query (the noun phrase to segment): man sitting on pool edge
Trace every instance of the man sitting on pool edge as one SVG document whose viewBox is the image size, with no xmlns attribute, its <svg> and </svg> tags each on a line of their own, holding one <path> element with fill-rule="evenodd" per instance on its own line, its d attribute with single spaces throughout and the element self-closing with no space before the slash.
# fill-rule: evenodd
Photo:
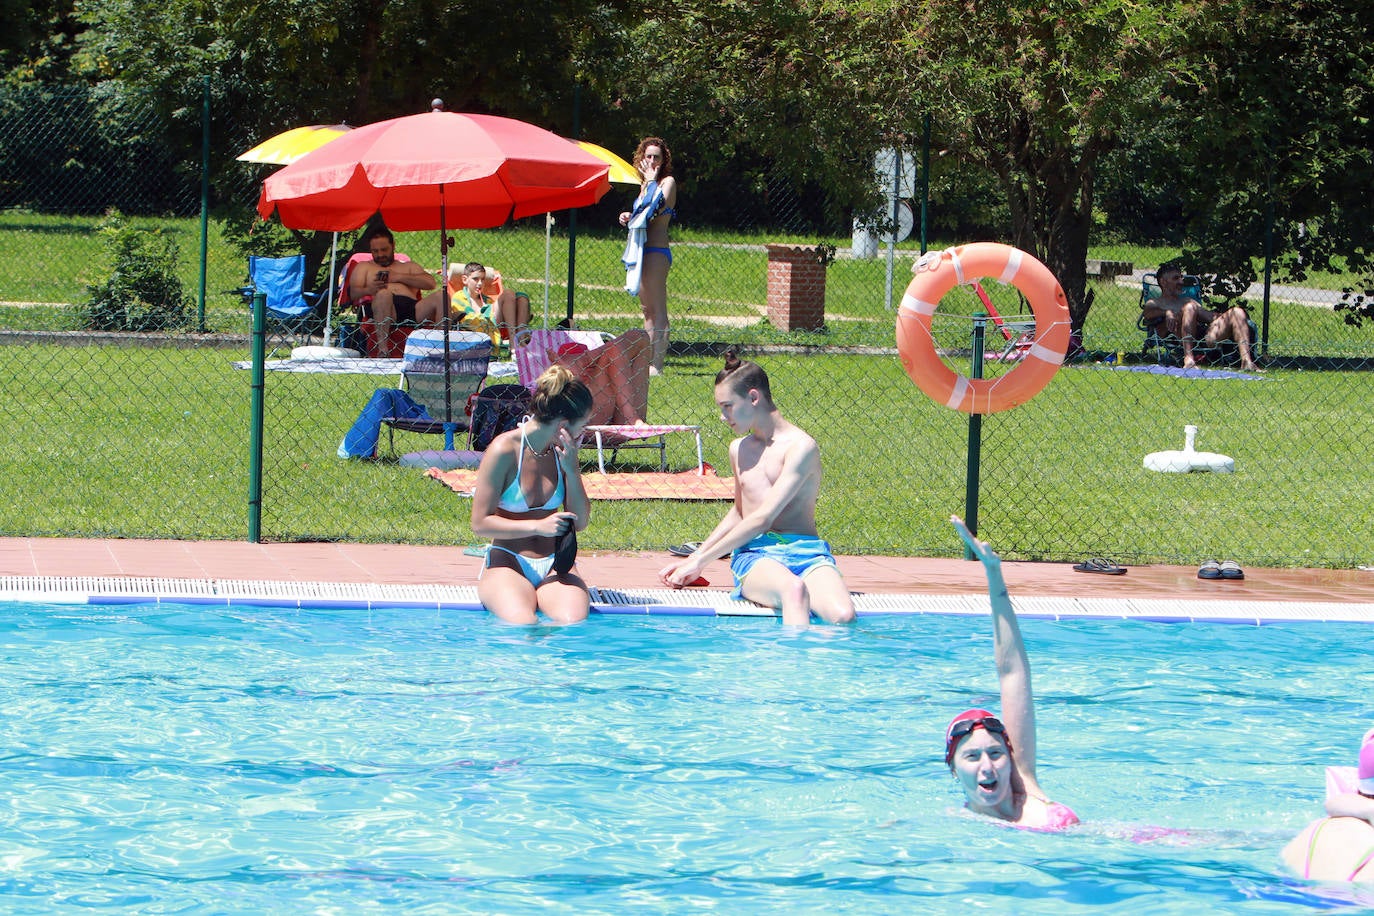
<svg viewBox="0 0 1374 916">
<path fill-rule="evenodd" d="M 735 480 L 735 503 L 718 525 L 690 556 L 661 570 L 660 578 L 669 587 L 680 588 L 695 582 L 708 562 L 729 552 L 736 585 L 732 596 L 780 610 L 784 625 L 808 626 L 812 612 L 829 623 L 851 623 L 855 618 L 852 599 L 828 546 L 817 534 L 815 514 L 821 476 L 819 451 L 815 439 L 785 419 L 773 402 L 767 374 L 755 363 L 739 360 L 733 348 L 726 353 L 725 366 L 716 376 L 715 397 L 723 419 L 740 437 L 731 443 L 729 454 Z"/>
</svg>

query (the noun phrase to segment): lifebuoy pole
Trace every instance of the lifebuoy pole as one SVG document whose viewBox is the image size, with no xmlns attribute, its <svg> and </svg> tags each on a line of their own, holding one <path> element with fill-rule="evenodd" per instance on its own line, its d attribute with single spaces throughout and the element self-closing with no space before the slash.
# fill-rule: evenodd
<svg viewBox="0 0 1374 916">
<path fill-rule="evenodd" d="M 976 536 L 978 529 L 978 501 L 981 470 L 981 428 L 983 415 L 979 413 L 969 413 L 966 468 L 965 524 Z M 972 334 L 972 354 L 970 378 L 982 378 L 985 339 L 986 316 L 974 315 Z M 977 559 L 971 547 L 965 544 L 964 559 L 969 560 Z"/>
</svg>

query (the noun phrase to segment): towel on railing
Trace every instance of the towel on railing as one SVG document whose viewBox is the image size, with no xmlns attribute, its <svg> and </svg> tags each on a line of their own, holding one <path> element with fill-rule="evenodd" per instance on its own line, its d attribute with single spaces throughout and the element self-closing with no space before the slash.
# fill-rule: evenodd
<svg viewBox="0 0 1374 916">
<path fill-rule="evenodd" d="M 630 295 L 638 295 L 642 268 L 642 258 L 649 222 L 664 204 L 664 197 L 656 181 L 649 181 L 634 204 L 628 224 L 628 237 L 622 260 L 627 272 L 625 288 Z"/>
</svg>

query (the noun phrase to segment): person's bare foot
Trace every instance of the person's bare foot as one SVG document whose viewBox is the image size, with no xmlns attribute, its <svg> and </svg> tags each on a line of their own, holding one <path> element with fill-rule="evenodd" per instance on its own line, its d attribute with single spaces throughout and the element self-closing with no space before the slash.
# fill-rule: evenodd
<svg viewBox="0 0 1374 916">
<path fill-rule="evenodd" d="M 1189 357 L 1184 360 L 1183 367 L 1186 369 L 1197 368 L 1197 361 L 1193 358 Z"/>
</svg>

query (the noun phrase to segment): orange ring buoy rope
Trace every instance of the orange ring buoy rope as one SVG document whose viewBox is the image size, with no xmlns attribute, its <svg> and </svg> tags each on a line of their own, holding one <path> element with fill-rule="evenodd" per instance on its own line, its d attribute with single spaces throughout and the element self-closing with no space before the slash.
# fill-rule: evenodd
<svg viewBox="0 0 1374 916">
<path fill-rule="evenodd" d="M 914 277 L 905 292 L 896 319 L 896 336 L 899 354 L 909 376 L 922 391 L 938 403 L 971 414 L 989 414 L 1020 406 L 1044 388 L 1063 362 L 1069 345 L 1070 317 L 1067 300 L 1056 278 L 1043 263 L 1024 251 L 1004 244 L 979 242 L 923 255 L 913 267 Z M 984 276 L 1014 285 L 1029 301 L 1035 318 L 1035 340 L 1023 359 L 1010 371 L 996 379 L 973 379 L 957 374 L 940 359 L 932 332 L 932 318 L 941 300 L 955 285 L 968 284 Z"/>
</svg>

